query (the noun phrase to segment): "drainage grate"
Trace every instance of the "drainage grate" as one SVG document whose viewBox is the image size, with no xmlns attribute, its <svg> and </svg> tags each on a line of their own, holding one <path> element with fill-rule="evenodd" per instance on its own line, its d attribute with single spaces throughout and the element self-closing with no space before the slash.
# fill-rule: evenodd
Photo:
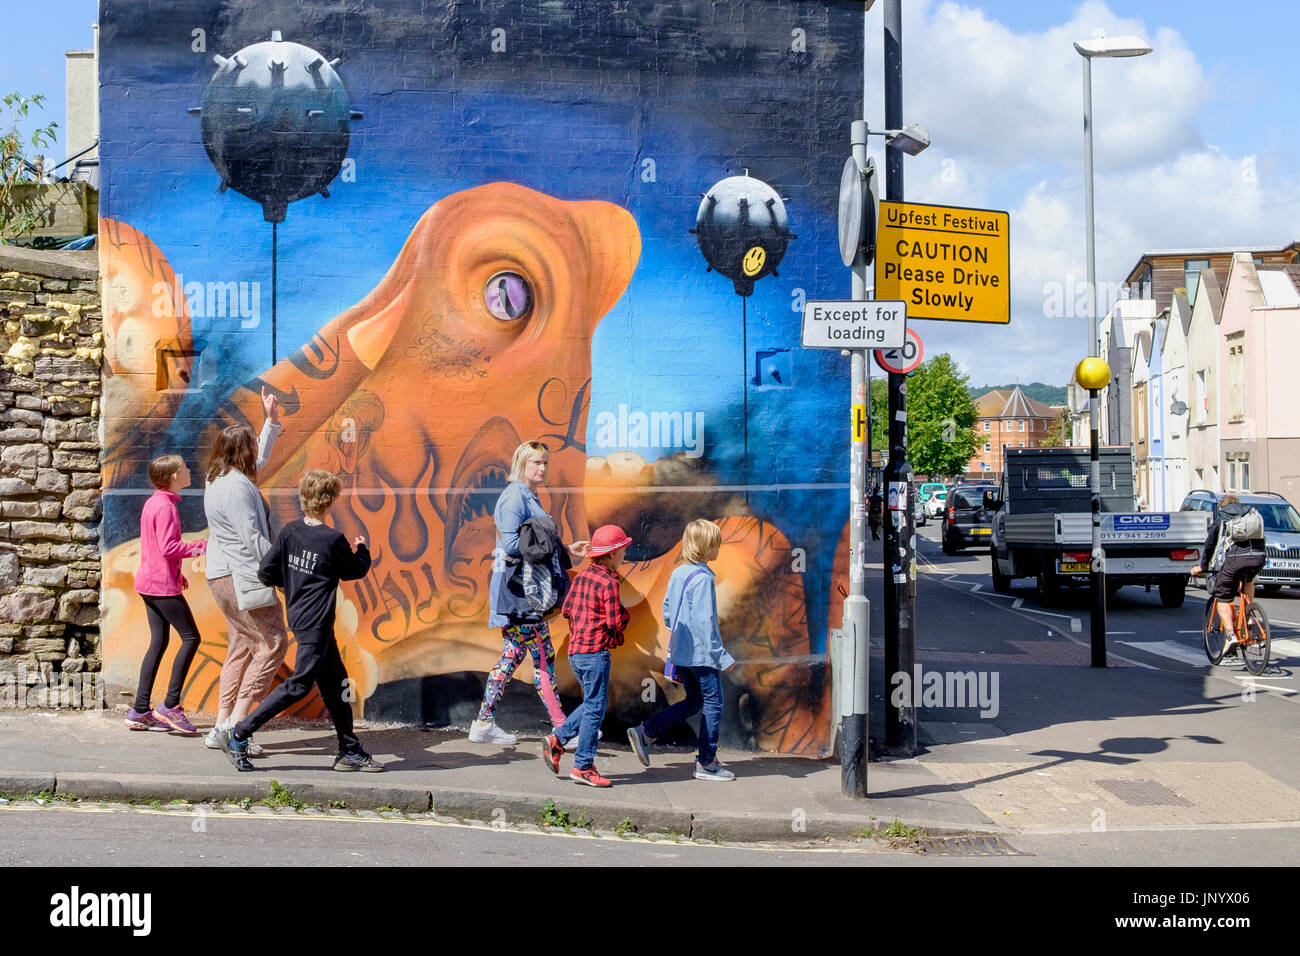
<svg viewBox="0 0 1300 956">
<path fill-rule="evenodd" d="M 1095 780 L 1096 784 L 1132 806 L 1194 806 L 1193 803 L 1159 782 L 1148 780 Z"/>
<path fill-rule="evenodd" d="M 945 856 L 1014 856 L 1027 855 L 1017 850 L 1000 837 L 995 835 L 969 835 L 949 837 L 923 837 L 918 840 L 917 852 Z"/>
</svg>

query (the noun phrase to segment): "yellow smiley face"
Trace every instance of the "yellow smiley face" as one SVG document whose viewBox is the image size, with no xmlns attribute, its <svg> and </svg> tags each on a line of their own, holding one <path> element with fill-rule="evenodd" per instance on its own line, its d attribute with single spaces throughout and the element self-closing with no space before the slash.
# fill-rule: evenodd
<svg viewBox="0 0 1300 956">
<path fill-rule="evenodd" d="M 763 267 L 765 262 L 766 256 L 765 250 L 760 246 L 754 246 L 746 254 L 742 262 L 742 268 L 745 275 L 751 277 L 759 273 Z"/>
</svg>

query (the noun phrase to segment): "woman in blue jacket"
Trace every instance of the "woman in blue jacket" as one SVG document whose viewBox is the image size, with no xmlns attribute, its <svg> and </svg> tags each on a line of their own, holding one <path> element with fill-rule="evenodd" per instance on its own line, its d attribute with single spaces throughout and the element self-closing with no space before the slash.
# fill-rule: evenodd
<svg viewBox="0 0 1300 956">
<path fill-rule="evenodd" d="M 517 739 L 495 725 L 495 709 L 513 673 L 528 655 L 533 660 L 534 684 L 553 725 L 559 726 L 566 719 L 555 690 L 554 667 L 555 654 L 546 618 L 551 613 L 537 610 L 529 601 L 523 587 L 524 561 L 520 551 L 520 528 L 527 520 L 542 519 L 554 526 L 536 494 L 545 481 L 549 459 L 548 446 L 535 440 L 520 444 L 513 455 L 508 484 L 499 497 L 494 510 L 496 548 L 489 590 L 490 613 L 489 626 L 502 628 L 503 653 L 488 677 L 480 712 L 471 727 L 469 739 L 474 742 L 513 745 Z M 550 555 L 551 576 L 562 580 L 569 562 L 565 561 L 559 547 Z M 579 561 L 587 554 L 588 542 L 575 542 L 566 550 Z"/>
</svg>

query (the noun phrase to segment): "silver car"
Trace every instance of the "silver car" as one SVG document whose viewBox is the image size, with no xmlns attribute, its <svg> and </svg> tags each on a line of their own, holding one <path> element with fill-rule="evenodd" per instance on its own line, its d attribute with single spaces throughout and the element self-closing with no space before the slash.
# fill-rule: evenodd
<svg viewBox="0 0 1300 956">
<path fill-rule="evenodd" d="M 1265 566 L 1254 579 L 1264 591 L 1273 592 L 1284 586 L 1300 587 L 1300 513 L 1281 495 L 1270 492 L 1255 493 L 1238 493 L 1241 502 L 1254 508 L 1260 513 L 1264 524 L 1267 560 Z M 1202 490 L 1190 493 L 1183 503 L 1181 510 L 1196 510 L 1210 512 L 1212 521 L 1217 518 L 1219 494 Z"/>
</svg>

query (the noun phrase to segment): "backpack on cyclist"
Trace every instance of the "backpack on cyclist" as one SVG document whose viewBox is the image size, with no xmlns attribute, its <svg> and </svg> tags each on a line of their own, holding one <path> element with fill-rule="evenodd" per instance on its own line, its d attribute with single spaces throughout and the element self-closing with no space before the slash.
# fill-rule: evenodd
<svg viewBox="0 0 1300 956">
<path fill-rule="evenodd" d="M 1245 514 L 1225 519 L 1223 526 L 1223 533 L 1234 543 L 1244 543 L 1255 540 L 1262 539 L 1264 535 L 1262 517 L 1256 509 L 1250 508 Z"/>
</svg>

